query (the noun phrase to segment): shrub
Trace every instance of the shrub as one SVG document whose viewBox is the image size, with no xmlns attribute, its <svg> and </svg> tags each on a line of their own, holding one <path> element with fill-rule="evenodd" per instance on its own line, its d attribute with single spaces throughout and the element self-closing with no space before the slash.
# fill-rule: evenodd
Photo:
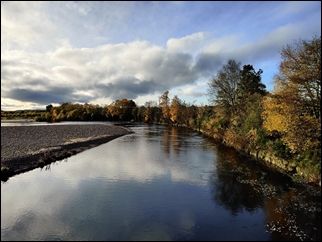
<svg viewBox="0 0 322 242">
<path fill-rule="evenodd" d="M 272 144 L 272 148 L 275 155 L 283 159 L 290 159 L 292 156 L 291 151 L 286 144 L 285 145 L 281 139 L 276 139 Z"/>
</svg>

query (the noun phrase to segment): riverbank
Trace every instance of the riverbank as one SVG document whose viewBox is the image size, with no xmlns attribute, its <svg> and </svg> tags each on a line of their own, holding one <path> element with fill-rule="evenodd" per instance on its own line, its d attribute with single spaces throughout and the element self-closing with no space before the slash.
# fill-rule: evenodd
<svg viewBox="0 0 322 242">
<path fill-rule="evenodd" d="M 38 167 L 42 167 L 55 161 L 60 160 L 85 150 L 99 145 L 121 136 L 132 133 L 129 129 L 119 126 L 100 124 L 93 124 L 85 125 L 56 125 L 34 126 L 7 126 L 1 127 L 1 179 L 6 180 L 12 176 Z"/>
<path fill-rule="evenodd" d="M 183 127 L 195 131 L 204 135 L 214 140 L 219 143 L 232 148 L 239 152 L 241 154 L 257 162 L 261 165 L 263 165 L 272 170 L 276 171 L 285 175 L 289 176 L 294 182 L 302 184 L 309 184 L 315 186 L 321 186 L 321 179 L 320 175 L 317 175 L 315 171 L 311 171 L 308 167 L 304 167 L 299 164 L 293 160 L 286 160 L 276 156 L 271 152 L 267 150 L 244 150 L 237 147 L 232 143 L 227 142 L 224 137 L 223 134 L 215 133 L 211 131 L 200 129 L 195 128 L 184 125 L 169 125 L 176 127 Z M 166 123 L 162 125 L 167 125 Z"/>
</svg>

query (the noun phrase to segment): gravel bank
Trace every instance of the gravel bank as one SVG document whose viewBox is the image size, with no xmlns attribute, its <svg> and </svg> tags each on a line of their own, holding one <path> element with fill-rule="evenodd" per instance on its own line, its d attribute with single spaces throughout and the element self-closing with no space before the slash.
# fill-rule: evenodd
<svg viewBox="0 0 322 242">
<path fill-rule="evenodd" d="M 56 160 L 60 160 L 89 148 L 102 144 L 120 136 L 131 133 L 131 131 L 125 128 L 118 126 L 99 124 L 91 124 L 87 125 L 57 125 L 35 126 L 7 126 L 1 127 L 1 179 L 4 180 L 13 175 L 29 170 L 46 165 Z"/>
</svg>

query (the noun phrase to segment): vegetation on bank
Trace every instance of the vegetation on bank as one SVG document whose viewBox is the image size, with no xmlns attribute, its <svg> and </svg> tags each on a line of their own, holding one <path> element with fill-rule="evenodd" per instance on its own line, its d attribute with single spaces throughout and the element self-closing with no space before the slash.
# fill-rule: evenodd
<svg viewBox="0 0 322 242">
<path fill-rule="evenodd" d="M 44 114 L 45 112 L 45 110 L 23 110 L 9 111 L 5 111 L 1 110 L 1 120 L 7 120 L 24 119 L 35 119 Z"/>
<path fill-rule="evenodd" d="M 187 127 L 204 133 L 236 149 L 252 155 L 258 159 L 264 160 L 307 181 L 316 183 L 321 181 L 321 72 L 321 37 L 307 41 L 300 41 L 293 45 L 286 46 L 281 53 L 282 60 L 280 64 L 279 72 L 276 76 L 274 92 L 269 93 L 261 80 L 262 69 L 256 70 L 251 64 L 244 65 L 234 60 L 229 60 L 209 83 L 209 95 L 212 101 L 212 106 L 201 106 L 189 105 L 176 96 L 170 101 L 168 90 L 159 97 L 159 103 L 153 102 L 148 102 L 143 106 L 137 106 L 133 100 L 124 99 L 118 100 L 109 105 L 102 107 L 97 105 L 65 103 L 58 107 L 48 105 L 45 112 L 40 115 L 37 120 L 53 122 L 60 121 L 92 121 L 96 120 L 125 121 L 142 121 L 148 123 L 160 123 Z"/>
</svg>

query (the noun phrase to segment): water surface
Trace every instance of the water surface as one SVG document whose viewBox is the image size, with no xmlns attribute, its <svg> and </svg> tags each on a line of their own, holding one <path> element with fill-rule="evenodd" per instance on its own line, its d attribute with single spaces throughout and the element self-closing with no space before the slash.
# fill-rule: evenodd
<svg viewBox="0 0 322 242">
<path fill-rule="evenodd" d="M 61 161 L 56 162 L 42 169 L 37 169 L 11 178 L 6 182 L 1 182 L 1 240 L 8 240 L 279 240 L 321 240 L 321 213 L 320 192 L 312 188 L 308 189 L 294 185 L 289 178 L 270 172 L 238 154 L 232 150 L 218 145 L 211 140 L 189 130 L 167 127 L 138 125 L 130 128 L 136 133 L 124 136 Z"/>
</svg>

